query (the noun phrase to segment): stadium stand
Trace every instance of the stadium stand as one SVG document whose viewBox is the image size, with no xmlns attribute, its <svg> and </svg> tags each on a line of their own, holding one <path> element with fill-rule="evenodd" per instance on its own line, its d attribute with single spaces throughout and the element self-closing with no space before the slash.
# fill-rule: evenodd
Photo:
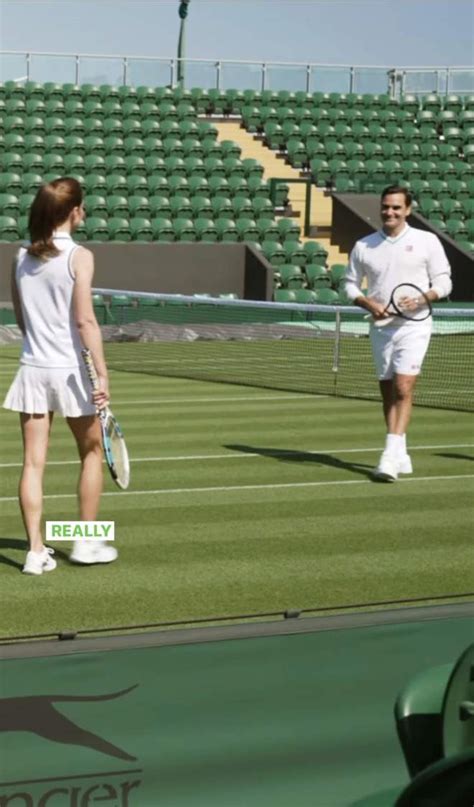
<svg viewBox="0 0 474 807">
<path fill-rule="evenodd" d="M 0 142 L 0 241 L 15 241 L 27 235 L 27 210 L 40 183 L 70 173 L 83 183 L 88 195 L 88 219 L 76 236 L 81 241 L 248 242 L 258 246 L 273 266 L 275 289 L 290 290 L 298 274 L 298 288 L 319 294 L 330 287 L 334 301 L 343 301 L 339 293 L 346 255 L 324 238 L 316 242 L 302 234 L 303 191 L 283 180 L 306 176 L 311 178 L 313 208 L 323 214 L 321 233 L 330 226 L 327 191 L 377 193 L 389 182 L 401 182 L 413 191 L 416 209 L 436 228 L 445 232 L 465 250 L 474 253 L 474 96 L 404 95 L 399 101 L 386 95 L 220 90 L 121 87 L 9 81 L 0 86 L 0 113 L 3 133 Z M 273 176 L 281 180 L 272 197 L 269 181 Z M 287 267 L 300 268 L 293 277 Z"/>
</svg>

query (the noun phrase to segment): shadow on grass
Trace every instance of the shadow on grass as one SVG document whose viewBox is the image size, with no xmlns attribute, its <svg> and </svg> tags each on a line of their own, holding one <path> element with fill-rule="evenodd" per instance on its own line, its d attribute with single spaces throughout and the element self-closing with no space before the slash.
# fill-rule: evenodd
<svg viewBox="0 0 474 807">
<path fill-rule="evenodd" d="M 451 459 L 467 460 L 468 461 L 474 462 L 474 456 L 465 454 L 457 453 L 437 453 L 436 456 Z"/>
<path fill-rule="evenodd" d="M 3 564 L 17 569 L 22 570 L 24 562 L 24 556 L 28 547 L 27 541 L 23 539 L 0 537 L 0 564 Z M 22 553 L 22 562 L 18 561 L 3 554 L 1 550 L 8 550 L 10 549 L 17 550 Z M 68 560 L 68 555 L 63 551 L 55 548 L 55 556 L 63 560 Z"/>
<path fill-rule="evenodd" d="M 223 447 L 228 449 L 244 453 L 257 454 L 261 456 L 273 458 L 283 462 L 293 462 L 297 463 L 304 462 L 331 467 L 340 470 L 348 471 L 355 474 L 364 476 L 374 482 L 381 481 L 373 477 L 373 466 L 361 463 L 347 462 L 340 459 L 329 454 L 308 452 L 303 451 L 255 447 L 253 446 L 238 444 L 228 444 Z"/>
</svg>

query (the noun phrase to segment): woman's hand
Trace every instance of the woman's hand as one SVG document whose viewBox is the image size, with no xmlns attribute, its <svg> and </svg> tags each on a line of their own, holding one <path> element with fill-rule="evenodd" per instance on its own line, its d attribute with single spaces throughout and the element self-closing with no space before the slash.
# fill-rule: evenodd
<svg viewBox="0 0 474 807">
<path fill-rule="evenodd" d="M 109 392 L 108 377 L 103 375 L 98 375 L 98 388 L 93 393 L 93 401 L 95 405 L 98 409 L 103 409 L 108 405 L 110 397 Z"/>
</svg>

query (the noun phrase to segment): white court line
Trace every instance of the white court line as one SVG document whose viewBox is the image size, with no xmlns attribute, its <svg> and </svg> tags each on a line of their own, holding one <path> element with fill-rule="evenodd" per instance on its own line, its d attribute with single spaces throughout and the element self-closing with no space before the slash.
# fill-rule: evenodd
<svg viewBox="0 0 474 807">
<path fill-rule="evenodd" d="M 312 455 L 323 454 L 335 454 L 380 452 L 382 448 L 378 447 L 368 448 L 336 449 L 321 449 L 317 450 L 297 449 L 293 450 L 287 449 L 276 450 L 264 449 L 260 452 L 253 452 L 187 455 L 130 458 L 130 463 L 163 462 L 232 459 L 242 459 L 262 457 L 270 458 L 287 457 L 294 455 L 308 454 Z M 462 448 L 474 448 L 474 444 L 453 444 L 418 446 L 410 446 L 410 451 L 421 450 L 432 450 Z M 78 459 L 63 461 L 49 461 L 47 465 L 75 465 L 80 463 Z M 0 463 L 0 468 L 22 467 L 23 463 Z"/>
<path fill-rule="evenodd" d="M 311 487 L 319 487 L 335 485 L 345 485 L 378 484 L 368 478 L 364 480 L 337 480 L 317 482 L 287 483 L 277 483 L 252 485 L 218 486 L 195 488 L 160 489 L 112 492 L 105 492 L 101 496 L 130 496 L 139 495 L 182 494 L 226 492 L 280 489 Z M 451 475 L 420 477 L 398 480 L 402 483 L 466 479 L 474 479 L 474 473 L 464 475 Z M 77 492 L 68 494 L 53 494 L 45 495 L 43 499 L 77 498 Z M 0 502 L 17 501 L 18 497 L 0 497 Z"/>
<path fill-rule="evenodd" d="M 286 400 L 297 401 L 300 399 L 311 399 L 329 398 L 329 395 L 315 394 L 303 394 L 296 392 L 294 394 L 274 396 L 270 395 L 240 396 L 193 398 L 157 398 L 141 400 L 119 400 L 111 399 L 111 407 L 145 404 L 152 404 L 162 406 L 171 403 L 214 403 L 219 404 L 228 402 L 241 401 L 249 402 L 256 401 L 274 401 Z"/>
</svg>

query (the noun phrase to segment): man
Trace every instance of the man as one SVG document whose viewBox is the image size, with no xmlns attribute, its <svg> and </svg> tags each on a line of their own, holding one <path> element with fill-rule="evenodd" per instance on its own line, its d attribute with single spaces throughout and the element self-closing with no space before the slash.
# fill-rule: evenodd
<svg viewBox="0 0 474 807">
<path fill-rule="evenodd" d="M 410 421 L 414 388 L 429 344 L 432 327 L 431 317 L 423 321 L 410 321 L 395 317 L 386 311 L 393 288 L 401 283 L 413 283 L 423 290 L 431 302 L 448 296 L 452 288 L 450 267 L 439 239 L 432 233 L 410 227 L 406 220 L 411 212 L 411 195 L 405 188 L 394 185 L 383 190 L 381 201 L 382 230 L 358 240 L 351 254 L 345 280 L 346 294 L 352 302 L 370 312 L 371 318 L 370 336 L 377 375 L 379 380 L 387 431 L 385 447 L 374 473 L 377 478 L 390 482 L 396 481 L 399 473 L 412 473 L 412 464 L 406 448 L 406 433 Z M 407 307 L 416 308 L 418 301 L 414 298 L 404 302 Z M 380 322 L 390 316 L 392 320 L 380 328 Z M 361 292 L 364 280 L 367 285 L 367 297 Z"/>
</svg>

